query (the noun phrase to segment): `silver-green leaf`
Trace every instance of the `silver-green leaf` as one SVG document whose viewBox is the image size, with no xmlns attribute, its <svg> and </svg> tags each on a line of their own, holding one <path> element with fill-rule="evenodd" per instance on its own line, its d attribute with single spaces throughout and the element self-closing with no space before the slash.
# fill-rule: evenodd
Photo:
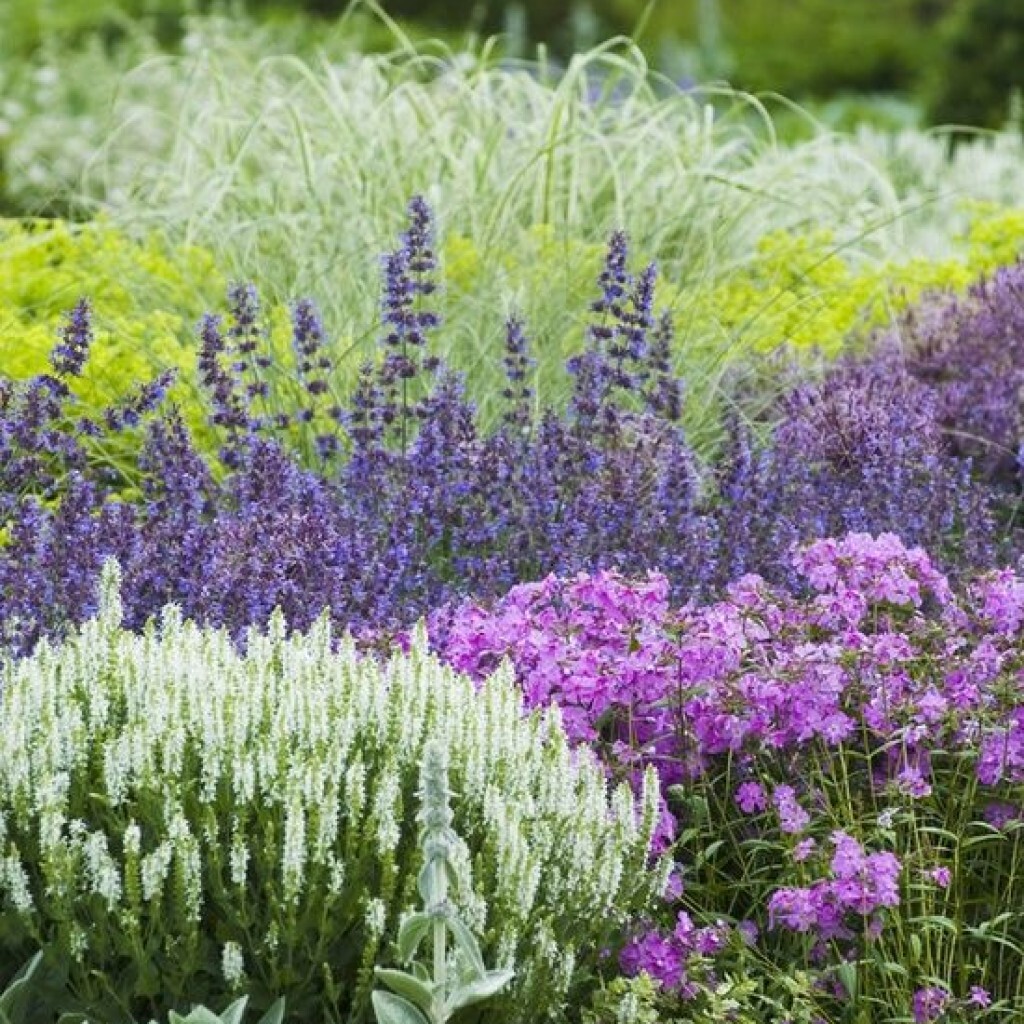
<svg viewBox="0 0 1024 1024">
<path fill-rule="evenodd" d="M 375 975 L 386 985 L 396 993 L 418 1006 L 425 1014 L 429 1015 L 434 997 L 434 990 L 432 986 L 425 983 L 409 973 L 389 969 L 375 968 Z"/>
<path fill-rule="evenodd" d="M 221 1013 L 220 1018 L 224 1024 L 241 1024 L 248 998 L 247 996 L 243 996 L 236 1000 Z"/>
<path fill-rule="evenodd" d="M 473 980 L 460 986 L 451 994 L 446 1002 L 446 1006 L 448 1013 L 484 1000 L 496 994 L 510 982 L 514 975 L 513 970 L 493 970 L 486 973 L 484 977 Z"/>
<path fill-rule="evenodd" d="M 408 917 L 400 927 L 397 942 L 398 953 L 401 959 L 406 962 L 412 960 L 419 946 L 432 927 L 432 921 L 426 913 L 415 913 Z"/>
<path fill-rule="evenodd" d="M 476 976 L 483 977 L 487 972 L 477 940 L 465 923 L 460 918 L 452 916 L 446 919 L 445 924 L 453 936 L 457 947 Z"/>
<path fill-rule="evenodd" d="M 257 1024 L 282 1024 L 284 1016 L 285 1004 L 285 997 L 279 997 L 268 1009 Z"/>
<path fill-rule="evenodd" d="M 426 1016 L 414 1005 L 400 996 L 388 992 L 374 991 L 372 995 L 372 1001 L 377 1024 L 431 1024 L 430 1019 Z"/>
</svg>

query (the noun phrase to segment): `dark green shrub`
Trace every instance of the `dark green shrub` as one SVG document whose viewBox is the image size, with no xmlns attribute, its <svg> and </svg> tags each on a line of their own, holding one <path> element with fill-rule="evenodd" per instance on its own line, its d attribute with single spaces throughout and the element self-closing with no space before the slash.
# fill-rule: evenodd
<svg viewBox="0 0 1024 1024">
<path fill-rule="evenodd" d="M 1024 88 L 1024 5 L 1017 0 L 963 0 L 946 25 L 944 58 L 938 64 L 939 72 L 932 84 L 928 115 L 933 122 L 998 128 L 1005 125 L 1010 113 L 1012 92 Z"/>
</svg>

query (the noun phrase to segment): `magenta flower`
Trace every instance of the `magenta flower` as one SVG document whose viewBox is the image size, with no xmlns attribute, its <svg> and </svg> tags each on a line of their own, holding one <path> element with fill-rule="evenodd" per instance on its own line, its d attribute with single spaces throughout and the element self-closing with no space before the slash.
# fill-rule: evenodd
<svg viewBox="0 0 1024 1024">
<path fill-rule="evenodd" d="M 737 788 L 735 796 L 736 803 L 744 813 L 751 814 L 765 810 L 768 804 L 768 799 L 763 787 L 760 783 L 749 781 L 743 783 Z"/>
<path fill-rule="evenodd" d="M 950 999 L 949 995 L 945 990 L 932 986 L 917 989 L 913 996 L 912 1005 L 913 1018 L 916 1024 L 926 1024 L 941 1017 Z"/>
<path fill-rule="evenodd" d="M 984 987 L 975 985 L 971 987 L 967 1001 L 971 1005 L 981 1008 L 986 1008 L 991 1005 L 992 1000 L 989 992 Z"/>
<path fill-rule="evenodd" d="M 794 834 L 804 831 L 810 823 L 810 816 L 797 802 L 794 789 L 788 785 L 780 785 L 775 788 L 772 795 L 773 803 L 779 815 L 780 825 L 783 832 Z"/>
</svg>

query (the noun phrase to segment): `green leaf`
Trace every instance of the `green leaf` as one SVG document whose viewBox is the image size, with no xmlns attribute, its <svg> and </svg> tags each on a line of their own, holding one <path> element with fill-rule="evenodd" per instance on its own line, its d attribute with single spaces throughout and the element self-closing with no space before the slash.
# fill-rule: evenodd
<svg viewBox="0 0 1024 1024">
<path fill-rule="evenodd" d="M 465 957 L 474 973 L 481 978 L 486 975 L 486 969 L 477 940 L 467 926 L 457 917 L 445 919 L 445 925 L 451 933 L 458 949 Z"/>
<path fill-rule="evenodd" d="M 258 1024 L 282 1024 L 286 1002 L 285 997 L 279 997 L 259 1020 Z"/>
<path fill-rule="evenodd" d="M 35 976 L 44 956 L 43 952 L 39 951 L 19 970 L 15 977 L 0 996 L 0 1016 L 8 1024 L 19 1024 L 24 1008 L 24 1000 L 31 990 Z"/>
<path fill-rule="evenodd" d="M 375 975 L 386 985 L 398 994 L 404 997 L 420 1008 L 429 1016 L 434 996 L 434 988 L 410 974 L 395 970 L 376 968 Z"/>
<path fill-rule="evenodd" d="M 387 992 L 374 991 L 371 996 L 377 1024 L 431 1024 L 431 1019 L 425 1016 L 418 1008 L 401 997 Z"/>
<path fill-rule="evenodd" d="M 513 970 L 495 970 L 488 972 L 482 977 L 460 986 L 449 996 L 446 1006 L 449 1013 L 489 998 L 497 993 L 510 982 L 514 974 Z"/>
<path fill-rule="evenodd" d="M 432 921 L 429 916 L 423 913 L 416 913 L 407 918 L 400 927 L 397 942 L 399 957 L 406 962 L 412 960 L 420 944 L 431 929 Z"/>
<path fill-rule="evenodd" d="M 226 1024 L 241 1024 L 248 998 L 247 996 L 242 996 L 225 1009 L 220 1015 L 220 1019 Z"/>
<path fill-rule="evenodd" d="M 856 965 L 853 963 L 845 962 L 839 965 L 836 972 L 850 1000 L 855 1002 L 858 994 L 858 981 Z"/>
<path fill-rule="evenodd" d="M 211 1010 L 204 1005 L 194 1006 L 188 1016 L 182 1019 L 185 1024 L 221 1024 L 221 1018 Z"/>
</svg>

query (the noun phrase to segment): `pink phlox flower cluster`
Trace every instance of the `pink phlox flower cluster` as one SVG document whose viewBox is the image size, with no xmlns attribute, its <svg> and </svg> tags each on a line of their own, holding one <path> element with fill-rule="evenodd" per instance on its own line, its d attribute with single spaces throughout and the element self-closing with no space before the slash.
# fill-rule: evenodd
<svg viewBox="0 0 1024 1024">
<path fill-rule="evenodd" d="M 952 602 L 952 592 L 946 577 L 935 569 L 926 553 L 920 548 L 907 548 L 895 534 L 882 533 L 876 537 L 862 533 L 852 533 L 841 539 L 829 538 L 813 542 L 797 552 L 793 560 L 795 566 L 820 595 L 814 602 L 823 624 L 837 627 L 862 624 L 872 604 L 882 604 L 913 609 L 920 609 L 926 596 L 931 596 L 941 608 Z"/>
<path fill-rule="evenodd" d="M 1004 780 L 1015 783 L 1024 780 L 1024 707 L 1019 707 L 1011 711 L 1005 726 L 1000 727 L 989 733 L 982 741 L 977 770 L 978 779 L 984 784 L 992 786 Z"/>
<path fill-rule="evenodd" d="M 1024 808 L 1004 801 L 995 801 L 986 805 L 982 812 L 983 820 L 994 828 L 1003 829 L 1024 819 Z"/>
<path fill-rule="evenodd" d="M 683 999 L 694 998 L 698 989 L 687 973 L 687 967 L 695 957 L 712 958 L 728 945 L 731 929 L 721 920 L 714 925 L 698 927 L 687 912 L 679 911 L 674 929 L 670 932 L 652 928 L 633 936 L 627 943 L 620 954 L 619 963 L 625 974 L 633 977 L 644 971 L 667 989 L 677 993 Z M 746 921 L 739 934 L 744 943 L 756 941 L 757 928 Z"/>
<path fill-rule="evenodd" d="M 935 985 L 926 985 L 916 990 L 912 997 L 911 1012 L 915 1024 L 929 1024 L 959 1010 L 956 1019 L 960 1019 L 960 1015 L 987 1008 L 992 1004 L 991 994 L 984 987 L 977 985 L 971 987 L 966 999 L 954 999 L 946 989 Z"/>
<path fill-rule="evenodd" d="M 912 1015 L 916 1024 L 926 1024 L 939 1018 L 945 1011 L 950 1000 L 950 995 L 945 990 L 935 986 L 926 986 L 915 991 L 912 998 Z"/>
<path fill-rule="evenodd" d="M 950 868 L 941 865 L 932 868 L 925 871 L 925 877 L 939 888 L 944 889 L 948 888 L 952 880 L 952 873 Z"/>
<path fill-rule="evenodd" d="M 804 831 L 810 823 L 810 815 L 798 802 L 794 788 L 788 785 L 778 785 L 772 793 L 772 803 L 778 815 L 781 829 L 784 833 L 793 834 L 798 834 Z"/>
<path fill-rule="evenodd" d="M 948 583 L 919 548 L 906 548 L 893 535 L 854 535 L 812 542 L 793 557 L 814 591 L 808 599 L 788 595 L 753 575 L 735 580 L 721 602 L 672 608 L 667 580 L 656 572 L 634 581 L 610 570 L 519 585 L 490 607 L 472 604 L 437 611 L 429 624 L 434 647 L 455 667 L 479 679 L 509 658 L 530 708 L 558 704 L 571 741 L 595 746 L 611 772 L 636 782 L 646 765 L 656 766 L 664 786 L 693 780 L 728 755 L 735 766 L 790 753 L 792 766 L 815 742 L 829 746 L 868 743 L 871 754 L 877 784 L 918 800 L 930 795 L 934 783 L 927 751 L 965 749 L 978 754 L 978 777 L 984 784 L 1024 780 L 1024 704 L 1016 711 L 1018 686 L 1009 676 L 1024 665 L 1017 634 L 1024 585 L 1013 572 L 993 573 L 965 591 L 963 609 L 953 600 Z M 808 827 L 808 811 L 782 787 L 769 798 L 747 783 L 736 790 L 736 804 L 747 815 L 773 808 L 783 830 L 797 835 Z M 822 615 L 822 598 L 845 600 L 854 592 L 859 595 L 856 614 Z"/>
<path fill-rule="evenodd" d="M 992 1001 L 989 991 L 983 987 L 975 985 L 969 991 L 967 1002 L 970 1006 L 981 1008 L 985 1008 L 991 1005 Z"/>
<path fill-rule="evenodd" d="M 563 581 L 553 575 L 540 582 L 517 586 L 491 611 L 472 604 L 459 609 L 449 625 L 444 643 L 444 656 L 454 667 L 480 678 L 505 657 L 512 658 L 528 704 L 539 707 L 555 701 L 559 705 L 569 737 L 576 742 L 596 742 L 603 725 L 634 747 L 647 745 L 670 731 L 665 711 L 658 706 L 674 683 L 667 666 L 672 643 L 666 628 L 669 609 L 667 579 L 653 572 L 643 581 L 628 581 L 609 571 Z"/>
<path fill-rule="evenodd" d="M 751 814 L 763 811 L 768 807 L 768 797 L 763 787 L 759 782 L 748 781 L 740 784 L 737 788 L 735 795 L 735 801 L 743 813 Z"/>
<path fill-rule="evenodd" d="M 1008 568 L 988 574 L 975 582 L 972 588 L 972 595 L 979 614 L 991 627 L 1003 634 L 1014 635 L 1020 632 L 1024 621 L 1024 579 Z"/>
<path fill-rule="evenodd" d="M 813 932 L 823 941 L 852 938 L 855 933 L 847 925 L 847 916 L 852 913 L 865 917 L 899 904 L 899 878 L 902 868 L 900 861 L 892 852 L 885 851 L 868 854 L 857 840 L 841 830 L 832 834 L 834 850 L 830 865 L 831 878 L 821 880 L 808 887 L 782 888 L 771 895 L 768 905 L 770 927 L 782 926 L 796 932 Z"/>
</svg>

